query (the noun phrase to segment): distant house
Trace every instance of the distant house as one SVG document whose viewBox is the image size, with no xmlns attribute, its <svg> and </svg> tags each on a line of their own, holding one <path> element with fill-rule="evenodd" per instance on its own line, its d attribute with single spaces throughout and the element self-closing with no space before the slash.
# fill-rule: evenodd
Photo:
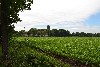
<svg viewBox="0 0 100 67">
<path fill-rule="evenodd" d="M 30 36 L 43 37 L 47 37 L 50 36 L 50 27 L 51 26 L 47 25 L 47 29 L 40 29 L 32 28 L 28 31 L 22 30 L 19 32 L 21 36 L 27 36 L 25 37 Z"/>
<path fill-rule="evenodd" d="M 23 30 L 19 31 L 20 36 L 26 36 L 24 37 L 31 36 L 42 37 L 46 37 L 50 36 L 50 27 L 51 26 L 47 25 L 47 29 L 40 29 L 32 28 L 28 31 Z"/>
<path fill-rule="evenodd" d="M 25 31 L 24 36 L 28 37 L 27 31 L 26 33 Z"/>
<path fill-rule="evenodd" d="M 47 29 L 37 29 L 37 32 L 36 36 L 41 36 L 39 37 L 46 36 L 44 37 L 50 36 L 50 27 L 51 26 L 47 25 Z"/>
</svg>

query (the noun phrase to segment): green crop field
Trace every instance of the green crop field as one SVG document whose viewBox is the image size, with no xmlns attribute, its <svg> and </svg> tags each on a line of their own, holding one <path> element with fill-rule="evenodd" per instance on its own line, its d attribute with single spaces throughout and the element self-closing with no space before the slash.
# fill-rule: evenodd
<svg viewBox="0 0 100 67">
<path fill-rule="evenodd" d="M 52 57 L 46 53 L 57 55 L 59 55 L 65 58 L 65 59 L 68 58 L 79 61 L 83 63 L 92 65 L 94 67 L 99 67 L 100 65 L 100 38 L 96 37 L 19 37 L 17 38 L 13 38 L 10 42 L 9 52 L 12 59 L 14 63 L 12 64 L 14 65 L 17 67 L 19 66 L 20 64 L 20 67 L 24 67 L 24 65 L 28 67 L 31 67 L 33 64 L 33 67 L 60 67 L 64 66 L 62 67 L 70 67 L 70 65 L 68 64 L 66 64 L 58 60 L 53 57 Z M 17 66 L 15 65 L 19 65 Z M 34 66 L 35 65 L 37 66 Z"/>
</svg>

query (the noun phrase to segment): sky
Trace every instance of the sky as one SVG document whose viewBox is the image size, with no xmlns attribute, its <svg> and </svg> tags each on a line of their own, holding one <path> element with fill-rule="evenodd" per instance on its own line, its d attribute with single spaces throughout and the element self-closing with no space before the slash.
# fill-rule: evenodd
<svg viewBox="0 0 100 67">
<path fill-rule="evenodd" d="M 17 22 L 19 23 L 15 24 L 15 30 L 20 31 L 20 30 L 24 30 L 24 26 L 26 31 L 27 31 L 31 28 L 44 29 L 46 29 L 46 26 L 49 25 L 50 25 L 51 29 L 62 29 L 69 30 L 71 32 L 78 32 L 95 33 L 100 33 L 100 5 L 100 0 L 34 0 L 34 1 L 31 7 L 31 10 L 26 10 L 22 12 L 19 12 L 19 17 L 21 18 L 22 22 Z"/>
</svg>

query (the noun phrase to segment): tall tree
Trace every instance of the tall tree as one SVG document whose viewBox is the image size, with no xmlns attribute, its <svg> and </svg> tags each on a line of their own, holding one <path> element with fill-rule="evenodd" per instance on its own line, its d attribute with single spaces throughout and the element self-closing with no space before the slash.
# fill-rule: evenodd
<svg viewBox="0 0 100 67">
<path fill-rule="evenodd" d="M 62 37 L 66 36 L 66 30 L 62 29 L 57 30 L 59 31 L 59 36 Z"/>
<path fill-rule="evenodd" d="M 3 58 L 5 60 L 7 60 L 8 56 L 8 43 L 10 36 L 9 38 L 9 34 L 12 28 L 13 30 L 14 26 L 14 25 L 11 24 L 13 23 L 18 23 L 16 22 L 21 21 L 19 17 L 19 13 L 18 15 L 19 11 L 27 10 L 31 8 L 30 7 L 33 2 L 33 0 L 0 0 L 0 34 L 1 32 L 0 37 L 1 41 L 0 41 L 2 46 Z"/>
<path fill-rule="evenodd" d="M 52 29 L 51 34 L 51 35 L 56 37 L 59 36 L 59 31 L 56 29 Z"/>
<path fill-rule="evenodd" d="M 29 33 L 33 36 L 35 36 L 37 32 L 37 29 L 36 28 L 32 28 L 27 32 Z"/>
<path fill-rule="evenodd" d="M 67 36 L 70 36 L 70 31 L 67 30 L 66 33 Z"/>
<path fill-rule="evenodd" d="M 19 31 L 20 36 L 24 36 L 25 32 L 25 30 L 20 30 L 22 31 Z"/>
</svg>

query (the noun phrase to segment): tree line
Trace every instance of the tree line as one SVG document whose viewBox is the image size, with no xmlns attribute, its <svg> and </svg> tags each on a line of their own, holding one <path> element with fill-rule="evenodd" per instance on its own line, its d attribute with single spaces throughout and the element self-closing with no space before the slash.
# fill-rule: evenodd
<svg viewBox="0 0 100 67">
<path fill-rule="evenodd" d="M 23 30 L 19 31 L 15 31 L 13 32 L 13 36 L 24 37 L 24 36 L 31 37 L 100 37 L 100 33 L 92 33 L 78 32 L 74 32 L 72 33 L 68 30 L 62 29 L 56 30 L 58 29 L 47 30 L 49 29 L 40 29 L 32 28 L 28 31 Z"/>
</svg>

